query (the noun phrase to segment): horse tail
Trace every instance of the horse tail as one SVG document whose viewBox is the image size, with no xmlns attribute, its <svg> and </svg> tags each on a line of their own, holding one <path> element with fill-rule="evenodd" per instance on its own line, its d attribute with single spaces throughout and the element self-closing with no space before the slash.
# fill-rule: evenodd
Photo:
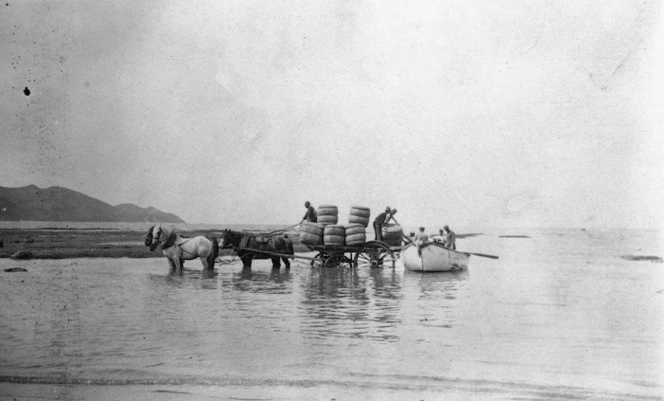
<svg viewBox="0 0 664 401">
<path fill-rule="evenodd" d="M 216 238 L 209 236 L 205 237 L 210 241 L 212 245 L 212 249 L 210 254 L 207 257 L 208 267 L 211 271 L 214 267 L 215 261 L 218 255 L 218 241 Z"/>
<path fill-rule="evenodd" d="M 217 238 L 213 237 L 211 239 L 213 246 L 213 260 L 217 258 L 219 254 L 219 243 Z"/>
</svg>

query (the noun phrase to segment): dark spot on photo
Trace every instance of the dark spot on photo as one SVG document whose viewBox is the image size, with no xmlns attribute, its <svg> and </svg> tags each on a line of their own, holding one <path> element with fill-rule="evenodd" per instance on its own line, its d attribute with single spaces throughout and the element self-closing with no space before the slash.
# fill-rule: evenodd
<svg viewBox="0 0 664 401">
<path fill-rule="evenodd" d="M 28 87 L 25 87 L 24 91 L 23 89 L 23 93 L 27 96 L 29 96 L 31 92 L 29 88 Z"/>
</svg>

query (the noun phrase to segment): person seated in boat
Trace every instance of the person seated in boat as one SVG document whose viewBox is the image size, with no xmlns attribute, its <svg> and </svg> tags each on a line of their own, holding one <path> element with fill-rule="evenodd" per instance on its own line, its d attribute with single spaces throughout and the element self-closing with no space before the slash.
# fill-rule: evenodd
<svg viewBox="0 0 664 401">
<path fill-rule="evenodd" d="M 317 214 L 315 208 L 311 205 L 309 201 L 306 201 L 304 205 L 307 210 L 301 222 L 301 223 L 305 221 L 310 222 L 317 222 Z"/>
<path fill-rule="evenodd" d="M 456 241 L 456 234 L 451 230 L 450 229 L 448 225 L 444 226 L 443 244 L 446 248 L 456 250 L 455 239 Z"/>
<path fill-rule="evenodd" d="M 388 205 L 384 212 L 378 215 L 375 219 L 373 223 L 373 227 L 375 232 L 375 240 L 379 241 L 383 241 L 382 232 L 382 227 L 387 225 L 397 211 L 397 209 L 391 209 Z"/>
<path fill-rule="evenodd" d="M 424 247 L 429 241 L 428 235 L 423 231 L 425 231 L 425 227 L 419 227 L 419 232 L 415 235 L 414 240 L 415 245 L 417 246 L 418 254 L 421 258 L 422 253 L 421 252 L 422 247 Z"/>
<path fill-rule="evenodd" d="M 440 243 L 442 244 L 444 241 L 444 233 L 443 229 L 439 229 L 439 234 L 432 236 L 431 239 L 433 242 Z"/>
</svg>

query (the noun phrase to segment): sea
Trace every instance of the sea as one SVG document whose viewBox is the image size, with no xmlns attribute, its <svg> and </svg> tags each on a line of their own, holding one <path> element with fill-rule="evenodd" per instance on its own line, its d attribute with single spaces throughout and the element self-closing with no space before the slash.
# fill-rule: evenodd
<svg viewBox="0 0 664 401">
<path fill-rule="evenodd" d="M 457 233 L 474 233 L 457 241 L 459 251 L 496 255 L 498 259 L 472 255 L 466 271 L 450 273 L 414 273 L 397 263 L 395 268 L 313 267 L 308 259 L 295 259 L 290 268 L 272 269 L 270 261 L 256 261 L 249 271 L 233 256 L 225 256 L 212 275 L 203 275 L 198 261 L 188 261 L 183 275 L 169 275 L 167 260 L 118 258 L 13 261 L 0 259 L 0 400 L 140 399 L 146 400 L 664 400 L 664 272 L 662 239 L 658 231 L 629 229 L 528 229 L 457 229 Z M 274 229 L 247 225 L 246 229 Z M 70 228 L 95 228 L 76 224 Z M 3 271 L 20 267 L 27 271 Z"/>
</svg>

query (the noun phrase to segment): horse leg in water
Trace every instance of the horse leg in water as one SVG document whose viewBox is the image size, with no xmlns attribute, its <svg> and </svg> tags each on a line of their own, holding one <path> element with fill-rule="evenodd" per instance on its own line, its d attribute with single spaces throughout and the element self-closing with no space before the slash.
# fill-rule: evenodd
<svg viewBox="0 0 664 401">
<path fill-rule="evenodd" d="M 239 254 L 238 254 L 243 264 L 243 268 L 248 269 L 246 268 L 250 269 L 252 264 L 253 256 L 253 254 L 249 253 L 245 253 L 241 255 Z"/>
<path fill-rule="evenodd" d="M 282 257 L 283 263 L 284 261 L 285 267 L 286 269 L 290 269 L 290 263 L 289 258 L 284 257 L 283 259 Z"/>
<path fill-rule="evenodd" d="M 183 264 L 182 260 L 176 257 L 173 257 L 173 263 L 175 264 L 176 268 L 176 274 L 183 275 Z"/>
<path fill-rule="evenodd" d="M 278 257 L 274 257 L 270 259 L 272 260 L 272 268 L 275 269 L 279 269 L 280 267 L 280 258 Z"/>
<path fill-rule="evenodd" d="M 201 256 L 200 259 L 202 263 L 205 270 L 212 270 L 214 269 L 215 259 L 214 255 L 211 251 L 210 255 L 206 256 Z"/>
<path fill-rule="evenodd" d="M 174 262 L 171 258 L 167 258 L 169 265 L 170 269 L 169 274 L 174 274 L 176 269 L 176 266 Z"/>
</svg>

